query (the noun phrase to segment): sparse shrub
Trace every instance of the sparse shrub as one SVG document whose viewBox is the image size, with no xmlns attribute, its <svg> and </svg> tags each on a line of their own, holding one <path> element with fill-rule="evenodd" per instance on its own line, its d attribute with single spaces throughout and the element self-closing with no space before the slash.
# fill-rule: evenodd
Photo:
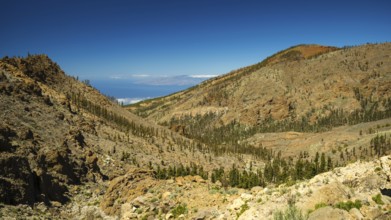
<svg viewBox="0 0 391 220">
<path fill-rule="evenodd" d="M 295 194 L 291 194 L 287 199 L 287 201 L 288 205 L 292 206 L 293 205 L 296 203 L 296 195 Z"/>
<path fill-rule="evenodd" d="M 227 191 L 226 193 L 230 195 L 236 195 L 238 192 L 238 190 L 233 188 L 228 190 Z"/>
<path fill-rule="evenodd" d="M 297 183 L 296 182 L 296 181 L 291 179 L 287 181 L 286 184 L 287 187 L 292 186 Z"/>
<path fill-rule="evenodd" d="M 326 205 L 328 204 L 321 202 L 323 203 L 319 203 L 315 204 L 315 210 L 319 209 L 320 208 L 328 206 Z"/>
<path fill-rule="evenodd" d="M 123 151 L 121 157 L 121 161 L 127 161 L 129 159 L 130 155 L 131 154 L 125 151 Z"/>
<path fill-rule="evenodd" d="M 377 195 L 372 197 L 372 199 L 376 204 L 380 205 L 384 205 L 384 202 L 382 201 L 381 194 L 377 194 Z"/>
<path fill-rule="evenodd" d="M 137 214 L 141 214 L 143 211 L 143 209 L 142 208 L 138 208 L 136 211 Z"/>
<path fill-rule="evenodd" d="M 280 192 L 280 195 L 286 194 L 288 191 L 288 189 L 284 187 L 282 188 L 281 188 L 279 192 Z"/>
<path fill-rule="evenodd" d="M 188 212 L 187 207 L 187 205 L 185 204 L 181 204 L 177 205 L 174 209 L 171 210 L 171 214 L 172 213 L 174 218 L 176 218 L 183 214 L 186 214 Z"/>
<path fill-rule="evenodd" d="M 241 215 L 246 211 L 250 208 L 249 207 L 247 203 L 247 202 L 241 206 L 241 210 L 237 213 L 237 220 L 240 216 Z"/>
<path fill-rule="evenodd" d="M 274 213 L 273 218 L 275 220 L 304 220 L 308 218 L 307 216 L 302 213 L 302 211 L 295 206 L 294 205 L 290 205 L 286 210 L 282 211 L 280 211 L 280 210 Z"/>
<path fill-rule="evenodd" d="M 213 188 L 209 190 L 210 195 L 211 194 L 215 194 L 219 192 L 219 190 L 217 189 L 213 189 Z"/>
<path fill-rule="evenodd" d="M 343 209 L 347 211 L 348 211 L 353 208 L 355 208 L 360 209 L 362 205 L 360 200 L 355 200 L 355 202 L 353 202 L 349 200 L 350 201 L 344 202 L 340 202 L 334 205 L 335 208 Z"/>
</svg>

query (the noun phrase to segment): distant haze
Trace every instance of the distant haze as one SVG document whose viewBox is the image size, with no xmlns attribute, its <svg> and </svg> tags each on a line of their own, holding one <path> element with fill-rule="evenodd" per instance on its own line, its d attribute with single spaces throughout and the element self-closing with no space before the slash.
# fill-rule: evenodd
<svg viewBox="0 0 391 220">
<path fill-rule="evenodd" d="M 183 76 L 164 76 L 156 77 L 146 76 L 139 78 L 129 77 L 127 78 L 123 77 L 119 77 L 107 79 L 91 80 L 91 84 L 96 88 L 102 93 L 116 98 L 121 103 L 126 104 L 130 104 L 147 99 L 168 95 L 178 91 L 186 89 L 199 83 L 207 79 L 212 76 L 197 76 L 199 77 L 181 75 Z"/>
<path fill-rule="evenodd" d="M 36 1 L 30 0 L 16 0 L 14 1 L 3 1 L 0 10 L 1 31 L 0 38 L 0 56 L 25 56 L 29 53 L 33 54 L 42 53 L 48 54 L 55 61 L 69 74 L 82 79 L 99 80 L 122 75 L 131 75 L 140 77 L 151 76 L 159 80 L 149 84 L 156 84 L 160 81 L 169 82 L 160 76 L 176 76 L 181 75 L 197 77 L 204 75 L 220 75 L 241 67 L 253 64 L 278 51 L 300 43 L 336 46 L 353 45 L 390 41 L 391 37 L 391 4 L 389 0 L 367 1 L 360 0 L 350 1 L 291 1 L 285 0 L 269 1 L 247 0 L 243 1 L 233 0 L 132 0 L 128 1 L 122 0 L 107 1 L 99 0 Z M 187 84 L 181 80 L 180 85 Z"/>
</svg>

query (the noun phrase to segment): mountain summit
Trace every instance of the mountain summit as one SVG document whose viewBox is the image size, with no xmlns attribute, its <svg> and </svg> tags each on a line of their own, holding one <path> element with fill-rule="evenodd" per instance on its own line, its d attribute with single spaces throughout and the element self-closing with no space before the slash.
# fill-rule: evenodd
<svg viewBox="0 0 391 220">
<path fill-rule="evenodd" d="M 367 102 L 378 101 L 377 110 L 381 111 L 387 107 L 383 105 L 389 98 L 389 88 L 388 71 L 390 67 L 389 56 L 391 44 L 368 45 L 346 48 L 339 48 L 314 45 L 300 45 L 281 51 L 257 64 L 239 69 L 225 75 L 208 80 L 197 86 L 173 95 L 146 101 L 129 106 L 129 110 L 141 116 L 155 120 L 162 124 L 166 124 L 173 120 L 188 117 L 202 116 L 208 114 L 214 114 L 218 119 L 211 123 L 217 127 L 234 122 L 241 125 L 252 126 L 263 124 L 269 120 L 296 122 L 300 120 L 305 120 L 312 124 L 320 123 L 322 119 L 330 115 L 336 109 L 350 113 L 356 110 L 363 110 L 370 107 Z"/>
</svg>

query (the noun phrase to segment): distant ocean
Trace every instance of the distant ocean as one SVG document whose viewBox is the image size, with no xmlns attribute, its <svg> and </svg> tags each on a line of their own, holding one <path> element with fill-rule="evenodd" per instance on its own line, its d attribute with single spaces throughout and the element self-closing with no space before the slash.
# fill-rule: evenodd
<svg viewBox="0 0 391 220">
<path fill-rule="evenodd" d="M 135 83 L 130 80 L 109 80 L 91 80 L 91 85 L 95 88 L 99 90 L 103 94 L 108 95 L 116 98 L 120 102 L 126 104 L 135 103 L 142 100 L 164 96 L 186 89 L 193 85 L 153 85 L 139 84 Z"/>
</svg>

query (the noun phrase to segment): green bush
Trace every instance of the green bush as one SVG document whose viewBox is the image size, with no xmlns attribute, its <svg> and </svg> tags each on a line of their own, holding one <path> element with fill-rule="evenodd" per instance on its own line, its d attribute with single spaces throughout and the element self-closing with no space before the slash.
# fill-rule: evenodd
<svg viewBox="0 0 391 220">
<path fill-rule="evenodd" d="M 237 213 L 237 218 L 239 218 L 241 214 L 242 215 L 247 209 L 248 211 L 249 207 L 247 203 L 247 202 L 241 206 L 241 209 L 239 213 Z"/>
<path fill-rule="evenodd" d="M 238 194 L 238 190 L 233 188 L 232 188 L 228 190 L 227 191 L 226 193 L 230 195 L 234 195 Z"/>
<path fill-rule="evenodd" d="M 353 208 L 355 208 L 360 209 L 362 205 L 360 200 L 355 200 L 355 202 L 353 202 L 349 200 L 350 201 L 344 202 L 340 202 L 334 205 L 335 208 L 343 209 L 347 211 L 348 211 Z"/>
<path fill-rule="evenodd" d="M 372 197 L 372 199 L 376 204 L 380 205 L 384 205 L 384 202 L 382 201 L 381 194 L 377 194 L 377 195 Z"/>
<path fill-rule="evenodd" d="M 181 204 L 177 205 L 174 209 L 171 210 L 171 214 L 172 213 L 174 218 L 176 218 L 183 214 L 186 214 L 187 212 L 187 205 L 185 204 Z"/>
<path fill-rule="evenodd" d="M 309 217 L 308 216 L 303 214 L 301 210 L 299 209 L 294 205 L 290 205 L 286 210 L 282 211 L 278 211 L 274 213 L 273 218 L 275 220 L 305 220 Z"/>
<path fill-rule="evenodd" d="M 325 207 L 328 205 L 326 204 L 322 202 L 323 203 L 319 203 L 315 205 L 315 210 L 319 209 L 320 208 Z"/>
<path fill-rule="evenodd" d="M 158 201 L 158 198 L 155 197 L 151 199 L 150 202 L 154 203 Z"/>
</svg>

